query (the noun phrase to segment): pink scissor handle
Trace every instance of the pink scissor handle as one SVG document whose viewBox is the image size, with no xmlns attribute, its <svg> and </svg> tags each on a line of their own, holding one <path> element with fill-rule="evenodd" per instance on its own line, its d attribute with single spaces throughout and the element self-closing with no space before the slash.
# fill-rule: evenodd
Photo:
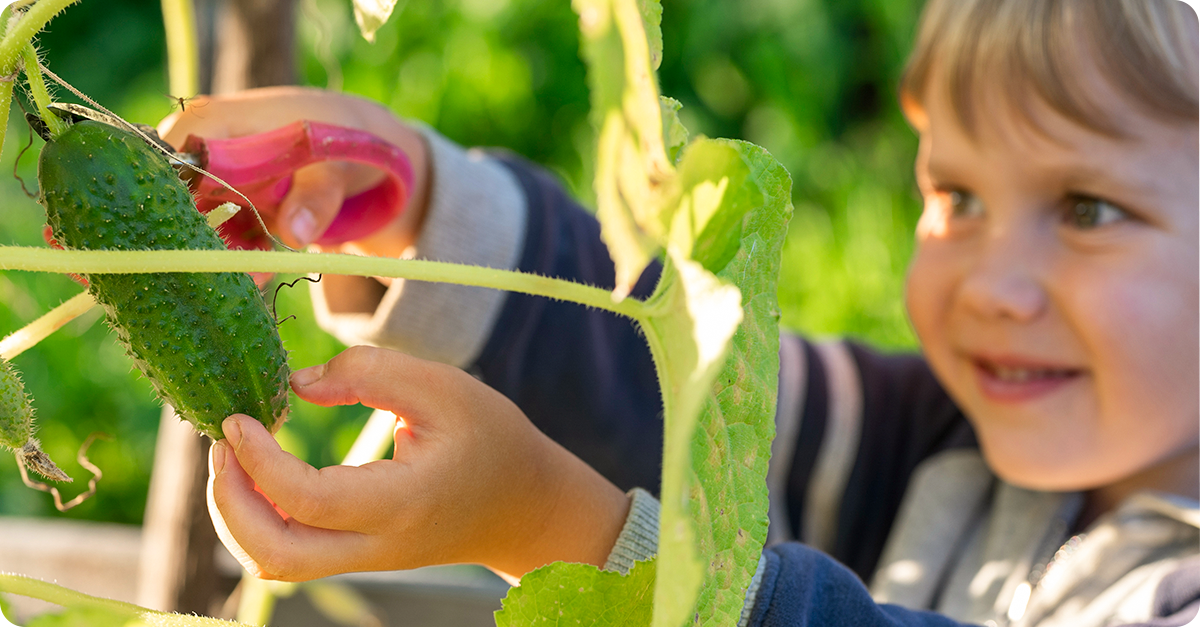
<svg viewBox="0 0 1200 628">
<path fill-rule="evenodd" d="M 190 134 L 180 151 L 196 156 L 201 166 L 244 194 L 266 218 L 273 217 L 290 188 L 294 171 L 304 166 L 321 161 L 348 161 L 374 166 L 385 173 L 385 179 L 377 186 L 346 199 L 331 225 L 315 241 L 319 244 L 336 244 L 365 237 L 389 223 L 403 211 L 412 185 L 413 173 L 410 159 L 400 148 L 368 132 L 319 122 L 301 120 L 264 133 L 228 139 L 205 139 Z M 221 230 L 236 248 L 269 248 L 269 244 L 250 212 L 241 212 Z M 245 205 L 243 198 L 206 175 L 192 181 L 198 208 L 204 213 L 226 202 Z"/>
</svg>

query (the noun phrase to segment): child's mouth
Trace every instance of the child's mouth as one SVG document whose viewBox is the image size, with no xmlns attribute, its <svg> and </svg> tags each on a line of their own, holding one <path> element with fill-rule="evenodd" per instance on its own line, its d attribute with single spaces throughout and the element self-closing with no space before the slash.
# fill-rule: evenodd
<svg viewBox="0 0 1200 628">
<path fill-rule="evenodd" d="M 1004 403 L 1015 403 L 1029 400 L 1051 393 L 1076 380 L 1083 372 L 1078 369 L 1002 361 L 994 361 L 977 358 L 973 360 L 981 392 L 985 397 L 992 401 Z"/>
</svg>

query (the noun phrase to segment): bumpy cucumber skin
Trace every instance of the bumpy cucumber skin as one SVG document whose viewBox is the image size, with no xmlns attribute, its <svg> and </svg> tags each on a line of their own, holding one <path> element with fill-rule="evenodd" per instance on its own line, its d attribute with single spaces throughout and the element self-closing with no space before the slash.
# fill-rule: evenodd
<svg viewBox="0 0 1200 628">
<path fill-rule="evenodd" d="M 0 357 L 0 444 L 15 450 L 22 448 L 32 436 L 33 409 L 16 369 L 7 361 Z"/>
<path fill-rule="evenodd" d="M 241 413 L 252 416 L 273 432 L 286 414 L 289 370 L 284 349 L 272 318 L 254 281 L 246 273 L 162 273 L 154 274 L 87 274 L 91 294 L 105 307 L 108 320 L 140 371 L 150 380 L 160 396 L 203 433 L 215 439 L 224 438 L 219 424 L 230 414 Z M 225 244 L 196 209 L 190 192 L 167 161 L 134 134 L 97 122 L 81 121 L 44 146 L 39 159 L 38 174 L 42 198 L 55 239 L 65 248 L 99 250 L 226 249 Z"/>
</svg>

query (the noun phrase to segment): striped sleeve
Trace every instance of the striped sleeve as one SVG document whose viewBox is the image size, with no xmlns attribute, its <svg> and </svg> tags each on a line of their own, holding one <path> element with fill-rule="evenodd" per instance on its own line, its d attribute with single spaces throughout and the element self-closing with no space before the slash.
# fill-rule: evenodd
<svg viewBox="0 0 1200 628">
<path fill-rule="evenodd" d="M 925 458 L 951 447 L 976 447 L 974 435 L 961 412 L 936 381 L 923 359 L 916 355 L 887 355 L 841 339 L 814 343 L 785 333 L 781 341 L 780 393 L 777 408 L 777 435 L 768 476 L 771 522 L 768 545 L 795 539 L 832 555 L 865 580 L 873 573 L 913 470 Z"/>
</svg>

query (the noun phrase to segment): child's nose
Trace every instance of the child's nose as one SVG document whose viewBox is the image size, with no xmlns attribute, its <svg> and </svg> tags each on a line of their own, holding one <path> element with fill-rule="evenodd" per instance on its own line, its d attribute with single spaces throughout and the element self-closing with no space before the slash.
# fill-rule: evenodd
<svg viewBox="0 0 1200 628">
<path fill-rule="evenodd" d="M 1045 310 L 1048 304 L 1048 298 L 1036 270 L 1036 258 L 1021 250 L 1006 249 L 1002 246 L 992 246 L 982 252 L 961 282 L 958 296 L 960 304 L 976 316 L 987 319 L 1005 319 L 1013 322 L 1026 323 L 1036 320 Z"/>
</svg>

